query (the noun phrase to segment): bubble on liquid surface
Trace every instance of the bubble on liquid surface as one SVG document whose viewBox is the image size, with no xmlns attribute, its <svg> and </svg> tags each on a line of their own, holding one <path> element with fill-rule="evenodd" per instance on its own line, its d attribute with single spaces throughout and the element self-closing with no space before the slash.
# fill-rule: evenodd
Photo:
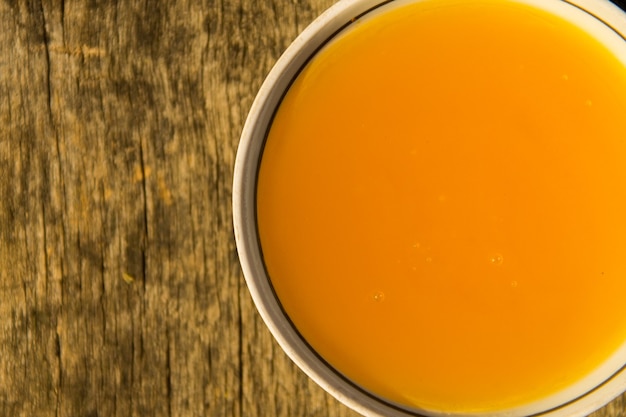
<svg viewBox="0 0 626 417">
<path fill-rule="evenodd" d="M 512 282 L 511 280 L 510 286 L 514 288 L 518 286 L 518 282 L 514 280 Z"/>
<path fill-rule="evenodd" d="M 431 263 L 433 259 L 431 258 L 433 257 L 427 257 L 425 260 L 426 262 Z"/>
<path fill-rule="evenodd" d="M 502 255 L 498 253 L 494 253 L 489 256 L 489 261 L 491 265 L 497 266 L 502 265 L 504 260 Z"/>
<path fill-rule="evenodd" d="M 372 299 L 376 302 L 382 302 L 385 300 L 385 296 L 384 292 L 380 291 L 376 291 L 372 296 Z"/>
</svg>

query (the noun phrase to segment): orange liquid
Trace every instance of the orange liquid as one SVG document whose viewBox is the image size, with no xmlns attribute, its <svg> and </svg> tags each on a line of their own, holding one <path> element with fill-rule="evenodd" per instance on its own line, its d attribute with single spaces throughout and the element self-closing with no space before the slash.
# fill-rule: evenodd
<svg viewBox="0 0 626 417">
<path fill-rule="evenodd" d="M 492 0 L 459 2 L 438 0 L 403 6 L 357 24 L 321 50 L 296 79 L 277 112 L 267 138 L 258 178 L 257 213 L 261 245 L 267 270 L 284 309 L 304 338 L 337 370 L 366 389 L 391 401 L 422 409 L 449 412 L 472 412 L 508 409 L 546 397 L 584 378 L 626 342 L 626 68 L 605 47 L 571 23 L 527 5 Z"/>
</svg>

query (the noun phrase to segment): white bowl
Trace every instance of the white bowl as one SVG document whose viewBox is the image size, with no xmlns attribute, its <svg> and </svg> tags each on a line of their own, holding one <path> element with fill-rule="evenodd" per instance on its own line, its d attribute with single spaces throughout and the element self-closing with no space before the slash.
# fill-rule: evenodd
<svg viewBox="0 0 626 417">
<path fill-rule="evenodd" d="M 354 19 L 374 11 L 381 6 L 390 7 L 395 4 L 407 3 L 407 0 L 386 1 L 382 0 L 345 0 L 339 2 L 325 12 L 308 27 L 292 44 L 277 62 L 260 89 L 251 109 L 243 130 L 235 164 L 233 193 L 234 229 L 237 246 L 244 275 L 252 297 L 261 316 L 278 342 L 290 358 L 312 379 L 341 402 L 366 416 L 420 416 L 418 412 L 384 400 L 360 388 L 328 365 L 301 337 L 282 309 L 265 270 L 259 244 L 256 221 L 255 206 L 256 180 L 264 142 L 274 114 L 290 84 L 302 68 L 318 49 L 340 31 L 348 27 Z M 608 364 L 605 370 L 596 375 L 593 385 L 600 384 L 580 397 L 580 390 L 572 389 L 561 393 L 548 404 L 534 404 L 530 407 L 510 413 L 490 414 L 501 416 L 539 415 L 549 417 L 569 417 L 584 416 L 603 406 L 626 390 L 626 367 L 622 367 L 624 355 L 621 351 L 619 358 L 621 369 L 615 374 L 615 364 Z M 620 42 L 622 50 L 626 49 L 626 14 L 607 0 L 577 0 L 565 2 L 560 0 L 525 0 L 527 2 L 569 18 L 583 27 L 598 25 L 598 19 L 602 26 L 611 28 L 619 35 L 606 42 Z M 607 379 L 607 372 L 613 376 Z M 579 20 L 581 14 L 586 16 Z"/>
</svg>

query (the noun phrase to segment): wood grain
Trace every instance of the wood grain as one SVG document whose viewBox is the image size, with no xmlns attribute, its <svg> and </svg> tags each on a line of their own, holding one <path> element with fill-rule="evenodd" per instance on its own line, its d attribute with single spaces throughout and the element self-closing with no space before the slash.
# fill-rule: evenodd
<svg viewBox="0 0 626 417">
<path fill-rule="evenodd" d="M 300 31 L 334 1 L 328 0 L 86 1 L 0 0 L 0 327 L 0 416 L 357 416 L 307 379 L 283 354 L 259 318 L 249 296 L 239 268 L 232 230 L 230 199 L 233 166 L 238 138 L 246 115 L 259 85 L 279 55 Z M 624 417 L 624 396 L 597 413 L 597 417 Z"/>
</svg>

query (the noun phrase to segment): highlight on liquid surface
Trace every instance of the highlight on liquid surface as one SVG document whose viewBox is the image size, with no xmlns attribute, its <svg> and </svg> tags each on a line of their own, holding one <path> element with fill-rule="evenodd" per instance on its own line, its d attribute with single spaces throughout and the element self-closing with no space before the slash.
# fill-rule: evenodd
<svg viewBox="0 0 626 417">
<path fill-rule="evenodd" d="M 447 412 L 487 412 L 509 409 L 547 397 L 578 382 L 623 347 L 626 336 L 626 67 L 596 40 L 572 24 L 532 6 L 502 0 L 437 0 L 405 5 L 356 23 L 317 54 L 293 83 L 276 114 L 264 147 L 257 185 L 258 228 L 265 265 L 280 302 L 302 336 L 329 364 L 360 386 L 395 403 L 425 410 Z"/>
</svg>

